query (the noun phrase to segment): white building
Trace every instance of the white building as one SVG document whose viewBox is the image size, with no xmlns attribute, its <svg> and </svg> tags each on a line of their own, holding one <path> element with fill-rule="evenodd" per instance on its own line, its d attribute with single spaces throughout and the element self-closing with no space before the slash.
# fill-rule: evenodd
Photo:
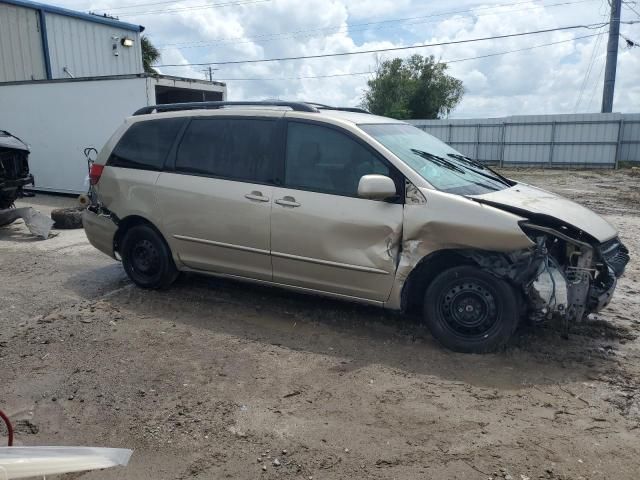
<svg viewBox="0 0 640 480">
<path fill-rule="evenodd" d="M 25 0 L 0 0 L 0 129 L 9 131 L 24 140 L 31 148 L 30 165 L 36 180 L 36 189 L 72 193 L 85 192 L 86 163 L 83 153 L 84 147 L 93 146 L 100 149 L 124 118 L 143 106 L 164 103 L 226 99 L 226 84 L 144 73 L 140 37 L 144 27 L 101 16 L 79 12 Z"/>
</svg>

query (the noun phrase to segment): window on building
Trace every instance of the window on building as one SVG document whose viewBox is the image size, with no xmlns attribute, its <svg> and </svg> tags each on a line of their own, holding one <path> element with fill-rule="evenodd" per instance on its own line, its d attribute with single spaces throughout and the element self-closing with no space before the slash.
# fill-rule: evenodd
<svg viewBox="0 0 640 480">
<path fill-rule="evenodd" d="M 358 186 L 361 177 L 368 174 L 378 174 L 390 176 L 390 168 L 371 151 L 345 134 L 331 128 L 307 123 L 289 122 L 287 136 L 285 179 L 286 187 L 306 189 L 321 192 L 349 196 L 357 196 Z"/>
<path fill-rule="evenodd" d="M 176 171 L 252 182 L 265 183 L 272 181 L 273 174 L 272 143 L 275 139 L 275 121 L 268 119 L 249 119 L 203 118 L 193 120 L 187 129 L 179 147 L 176 160 Z"/>
<path fill-rule="evenodd" d="M 113 151 L 108 161 L 108 165 L 129 168 L 161 170 L 170 149 L 184 121 L 181 117 L 180 118 L 163 119 L 143 121 L 133 124 L 124 134 Z"/>
</svg>

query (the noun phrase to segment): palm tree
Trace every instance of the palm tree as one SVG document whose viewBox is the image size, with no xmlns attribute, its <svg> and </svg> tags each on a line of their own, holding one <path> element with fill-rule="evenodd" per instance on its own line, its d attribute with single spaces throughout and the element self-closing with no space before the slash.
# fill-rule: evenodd
<svg viewBox="0 0 640 480">
<path fill-rule="evenodd" d="M 142 58 L 144 71 L 147 73 L 152 73 L 156 74 L 158 73 L 152 66 L 160 56 L 160 52 L 151 42 L 144 34 L 141 38 Z"/>
</svg>

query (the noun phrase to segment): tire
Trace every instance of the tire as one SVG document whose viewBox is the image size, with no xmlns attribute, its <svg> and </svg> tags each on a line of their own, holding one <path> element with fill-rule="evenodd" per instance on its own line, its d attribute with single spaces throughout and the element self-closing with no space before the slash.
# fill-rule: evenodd
<svg viewBox="0 0 640 480">
<path fill-rule="evenodd" d="M 432 334 L 443 346 L 456 352 L 469 353 L 485 353 L 495 351 L 503 347 L 511 337 L 518 325 L 520 319 L 516 292 L 508 283 L 474 266 L 460 266 L 443 271 L 431 283 L 425 292 L 424 313 L 424 320 Z"/>
<path fill-rule="evenodd" d="M 51 211 L 51 218 L 54 222 L 54 228 L 59 229 L 78 229 L 83 227 L 82 222 L 82 214 L 86 207 L 71 207 L 69 208 L 65 208 L 55 209 Z"/>
<path fill-rule="evenodd" d="M 175 280 L 179 273 L 173 261 L 170 249 L 160 234 L 151 225 L 135 225 L 126 231 L 122 240 L 120 252 L 124 269 L 131 280 L 140 287 L 150 289 L 161 289 L 169 287 Z"/>
</svg>

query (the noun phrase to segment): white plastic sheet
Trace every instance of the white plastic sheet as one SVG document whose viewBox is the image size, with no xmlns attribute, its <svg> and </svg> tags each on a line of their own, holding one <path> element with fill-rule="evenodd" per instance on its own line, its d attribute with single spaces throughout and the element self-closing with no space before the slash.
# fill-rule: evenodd
<svg viewBox="0 0 640 480">
<path fill-rule="evenodd" d="M 26 207 L 22 217 L 31 233 L 44 239 L 47 239 L 54 222 L 51 218 L 30 207 Z"/>
<path fill-rule="evenodd" d="M 0 447 L 0 480 L 5 480 L 52 475 L 107 468 L 117 466 L 126 466 L 132 453 L 131 449 L 123 449 L 92 447 Z"/>
<path fill-rule="evenodd" d="M 0 211 L 0 225 L 4 224 L 8 224 L 14 221 L 18 218 L 23 218 L 24 222 L 31 233 L 44 239 L 48 238 L 51 229 L 54 223 L 51 218 L 30 207 L 20 207 L 22 208 L 9 209 Z"/>
</svg>

